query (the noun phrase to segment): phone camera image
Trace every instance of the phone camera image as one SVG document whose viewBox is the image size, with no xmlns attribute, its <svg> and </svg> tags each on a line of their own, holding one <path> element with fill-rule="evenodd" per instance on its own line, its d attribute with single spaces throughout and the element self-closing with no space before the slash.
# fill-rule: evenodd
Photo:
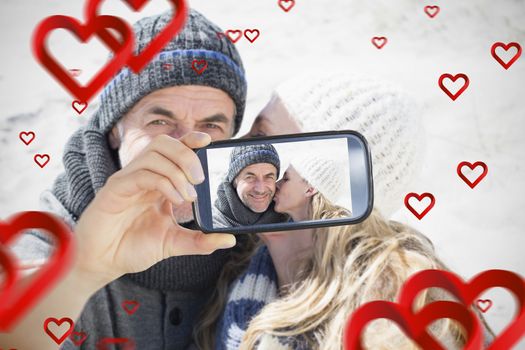
<svg viewBox="0 0 525 350">
<path fill-rule="evenodd" d="M 296 229 L 306 227 L 339 225 L 362 221 L 371 210 L 372 196 L 372 183 L 369 151 L 366 142 L 362 136 L 354 132 L 337 132 L 300 134 L 217 142 L 197 152 L 206 174 L 206 181 L 197 187 L 198 199 L 194 209 L 199 226 L 206 232 L 255 232 Z"/>
</svg>

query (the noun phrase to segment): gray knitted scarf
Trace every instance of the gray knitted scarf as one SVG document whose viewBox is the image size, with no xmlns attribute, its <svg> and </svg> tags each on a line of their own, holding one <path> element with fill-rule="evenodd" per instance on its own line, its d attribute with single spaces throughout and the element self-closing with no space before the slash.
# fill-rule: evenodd
<svg viewBox="0 0 525 350">
<path fill-rule="evenodd" d="M 265 212 L 261 213 L 255 213 L 244 205 L 239 198 L 236 191 L 233 187 L 231 183 L 227 181 L 223 181 L 218 187 L 217 198 L 215 202 L 215 206 L 219 213 L 221 221 L 229 223 L 232 226 L 240 226 L 275 223 L 284 222 L 289 218 L 285 215 L 274 212 L 274 205 L 273 201 Z"/>
<path fill-rule="evenodd" d="M 53 185 L 52 192 L 55 196 L 70 213 L 76 222 L 84 210 L 110 176 L 120 168 L 118 154 L 109 147 L 107 136 L 99 129 L 98 118 L 93 118 L 85 127 L 80 129 L 71 137 L 66 145 L 63 157 L 65 172 L 58 176 Z M 223 266 L 230 255 L 230 250 L 218 250 L 210 255 L 198 255 L 174 257 L 166 259 L 160 262 L 143 272 L 126 275 L 122 278 L 128 278 L 143 286 L 154 289 L 166 291 L 181 291 L 198 292 L 213 287 Z M 244 235 L 239 235 L 237 239 L 237 248 L 242 245 Z M 190 223 L 189 228 L 194 228 Z"/>
</svg>

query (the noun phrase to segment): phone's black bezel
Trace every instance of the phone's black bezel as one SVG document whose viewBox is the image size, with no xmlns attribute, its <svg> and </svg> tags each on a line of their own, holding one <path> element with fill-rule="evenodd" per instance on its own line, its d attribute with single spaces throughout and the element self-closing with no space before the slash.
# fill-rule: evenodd
<svg viewBox="0 0 525 350">
<path fill-rule="evenodd" d="M 195 223 L 203 233 L 216 233 L 220 232 L 237 234 L 266 232 L 277 231 L 289 231 L 308 228 L 325 227 L 346 225 L 359 223 L 365 220 L 370 214 L 373 208 L 374 194 L 373 186 L 372 165 L 370 149 L 367 141 L 363 135 L 356 131 L 352 130 L 339 130 L 337 131 L 328 131 L 290 134 L 271 136 L 252 137 L 244 139 L 231 139 L 211 142 L 208 146 L 194 150 L 201 160 L 206 180 L 202 183 L 195 186 L 197 194 L 197 198 L 201 198 L 205 197 L 207 202 L 211 202 L 210 196 L 207 158 L 205 150 L 213 148 L 230 147 L 234 147 L 241 144 L 250 143 L 256 143 L 260 141 L 271 141 L 302 137 L 306 140 L 319 136 L 335 136 L 339 135 L 344 136 L 352 135 L 357 137 L 363 143 L 366 154 L 365 159 L 368 171 L 367 177 L 368 193 L 368 205 L 363 215 L 353 218 L 337 219 L 314 222 L 294 223 L 293 226 L 286 222 L 284 227 L 283 223 L 271 224 L 266 224 L 263 226 L 249 226 L 209 229 L 205 226 L 201 225 L 199 203 L 198 199 L 192 203 L 193 214 Z"/>
</svg>

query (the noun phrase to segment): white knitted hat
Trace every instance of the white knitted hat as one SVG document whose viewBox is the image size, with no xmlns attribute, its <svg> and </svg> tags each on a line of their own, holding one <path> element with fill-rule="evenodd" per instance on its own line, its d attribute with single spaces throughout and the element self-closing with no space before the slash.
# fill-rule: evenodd
<svg viewBox="0 0 525 350">
<path fill-rule="evenodd" d="M 310 154 L 292 158 L 290 163 L 303 179 L 307 181 L 315 188 L 334 204 L 336 204 L 341 196 L 349 186 L 345 186 L 345 182 L 349 184 L 349 177 L 345 176 L 344 170 L 342 162 L 337 162 L 336 160 L 320 156 L 321 155 Z"/>
<path fill-rule="evenodd" d="M 408 187 L 420 168 L 423 146 L 422 127 L 416 103 L 397 87 L 374 78 L 340 74 L 334 75 L 315 75 L 299 76 L 284 82 L 275 89 L 275 93 L 304 132 L 331 130 L 356 130 L 365 136 L 369 143 L 372 155 L 374 183 L 374 205 L 387 218 L 403 206 L 403 199 Z"/>
</svg>

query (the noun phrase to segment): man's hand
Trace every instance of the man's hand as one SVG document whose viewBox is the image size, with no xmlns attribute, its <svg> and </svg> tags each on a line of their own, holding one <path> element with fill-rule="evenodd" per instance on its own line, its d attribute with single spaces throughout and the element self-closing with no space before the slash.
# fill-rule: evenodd
<svg viewBox="0 0 525 350">
<path fill-rule="evenodd" d="M 139 272 L 166 258 L 173 256 L 201 254 L 209 254 L 217 249 L 228 248 L 235 245 L 235 237 L 230 234 L 208 234 L 183 228 L 177 224 L 173 215 L 173 204 L 179 205 L 186 201 L 195 201 L 196 195 L 193 185 L 201 183 L 204 179 L 201 163 L 192 149 L 206 146 L 212 139 L 205 133 L 193 132 L 178 140 L 165 135 L 159 135 L 146 147 L 142 153 L 125 167 L 111 176 L 81 216 L 75 229 L 78 250 L 77 265 L 81 272 L 96 279 L 103 285 L 127 273 Z"/>
</svg>

